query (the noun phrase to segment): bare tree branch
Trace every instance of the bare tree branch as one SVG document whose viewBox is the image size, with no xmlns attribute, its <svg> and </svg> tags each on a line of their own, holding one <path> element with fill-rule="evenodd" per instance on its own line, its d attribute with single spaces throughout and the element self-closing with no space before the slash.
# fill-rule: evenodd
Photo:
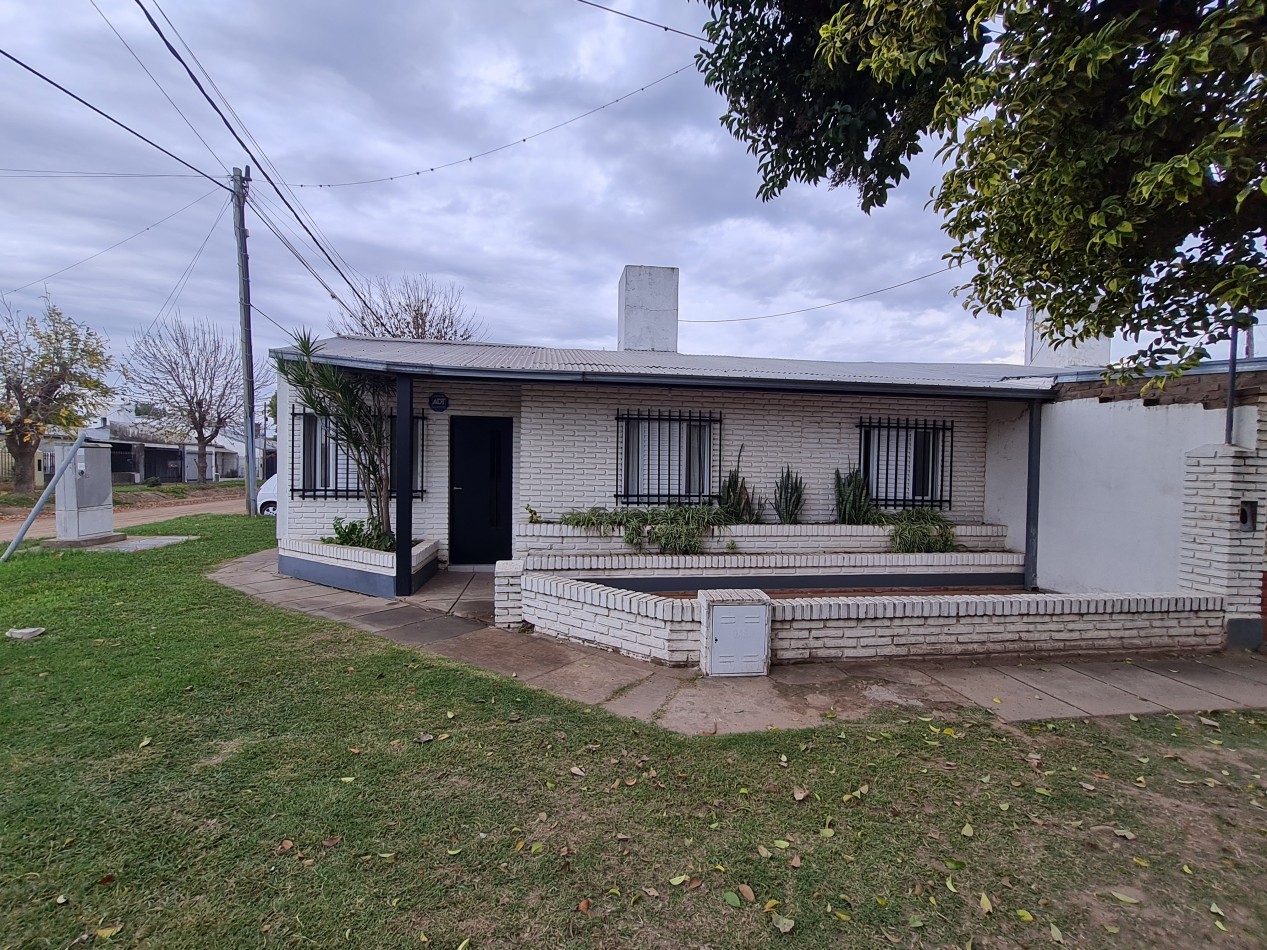
<svg viewBox="0 0 1267 950">
<path fill-rule="evenodd" d="M 482 338 L 485 328 L 467 309 L 463 300 L 463 290 L 454 282 L 442 284 L 423 274 L 394 278 L 380 277 L 363 285 L 359 297 L 367 303 L 355 306 L 353 314 L 336 316 L 331 322 L 332 329 L 339 335 L 363 335 L 383 338 L 470 341 Z"/>
<path fill-rule="evenodd" d="M 241 430 L 245 423 L 244 396 L 240 351 L 235 335 L 220 332 L 206 320 L 186 319 L 178 314 L 155 329 L 136 337 L 122 367 L 128 390 L 136 401 L 151 404 L 159 414 L 157 425 L 161 427 L 186 433 L 197 443 L 198 482 L 207 480 L 207 448 L 225 430 Z M 256 373 L 269 373 L 262 366 Z"/>
</svg>

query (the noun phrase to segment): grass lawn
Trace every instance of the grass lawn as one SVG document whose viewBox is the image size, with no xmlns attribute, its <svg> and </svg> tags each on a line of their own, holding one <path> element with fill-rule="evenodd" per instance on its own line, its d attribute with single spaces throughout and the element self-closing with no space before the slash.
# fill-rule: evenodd
<svg viewBox="0 0 1267 950">
<path fill-rule="evenodd" d="M 0 947 L 120 946 L 125 947 L 456 947 L 735 948 L 764 947 L 1262 947 L 1267 941 L 1267 714 L 1173 717 L 1006 728 L 977 713 L 893 714 L 866 721 L 829 721 L 813 731 L 681 738 L 335 625 L 266 606 L 203 578 L 217 562 L 269 546 L 272 521 L 210 516 L 178 519 L 135 531 L 200 535 L 197 541 L 139 554 L 29 552 L 0 567 L 0 627 L 46 625 L 37 641 L 0 641 L 4 703 L 0 713 Z"/>
</svg>

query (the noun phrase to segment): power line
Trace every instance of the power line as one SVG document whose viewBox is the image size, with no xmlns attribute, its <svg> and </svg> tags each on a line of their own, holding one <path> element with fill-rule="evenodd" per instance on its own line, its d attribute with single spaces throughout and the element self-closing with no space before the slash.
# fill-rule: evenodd
<svg viewBox="0 0 1267 950">
<path fill-rule="evenodd" d="M 271 323 L 278 329 L 285 333 L 291 333 L 287 328 L 283 327 L 275 320 L 253 303 L 251 305 L 251 309 L 263 317 Z"/>
<path fill-rule="evenodd" d="M 577 0 L 584 4 L 623 17 L 673 33 L 689 38 L 695 39 L 710 45 L 716 45 L 714 41 L 702 36 L 690 33 L 656 22 L 644 19 L 622 11 L 601 5 L 590 0 Z"/>
<path fill-rule="evenodd" d="M 71 269 L 96 258 L 128 242 L 162 224 L 192 207 L 214 194 L 212 190 L 172 213 L 110 246 L 50 274 L 13 289 L 8 293 L 16 293 L 36 284 L 42 283 Z"/>
<path fill-rule="evenodd" d="M 0 55 L 24 69 L 127 132 L 213 183 L 227 191 L 232 190 L 212 176 L 174 154 L 119 120 L 108 114 L 0 47 Z"/>
<path fill-rule="evenodd" d="M 296 259 L 321 285 L 336 303 L 351 315 L 355 312 L 344 302 L 319 273 L 281 230 L 278 224 L 273 221 L 272 217 L 261 208 L 255 199 L 251 199 L 251 206 L 260 219 Z"/>
<path fill-rule="evenodd" d="M 256 165 L 260 172 L 304 230 L 308 233 L 323 255 L 365 307 L 370 306 L 360 291 L 318 239 L 287 198 L 268 171 L 255 156 L 247 144 L 213 98 L 208 94 L 204 86 L 140 0 L 133 0 L 173 57 L 180 63 L 195 86 L 242 148 Z"/>
<path fill-rule="evenodd" d="M 694 64 L 690 63 L 680 68 L 648 83 L 626 94 L 564 121 L 510 142 L 491 149 L 427 168 L 395 175 L 365 180 L 349 181 L 324 184 L 293 184 L 293 187 L 306 188 L 333 188 L 380 183 L 432 173 L 444 169 L 464 164 L 525 143 L 536 138 L 565 127 L 626 100 L 672 78 L 688 69 L 693 68 Z"/>
<path fill-rule="evenodd" d="M 712 324 L 757 321 L 815 311 L 836 306 L 868 297 L 892 290 L 948 272 L 951 268 L 944 268 L 905 281 L 853 296 L 820 305 L 788 311 L 757 316 L 738 318 L 708 319 L 686 319 L 678 321 L 684 323 Z"/>
<path fill-rule="evenodd" d="M 228 168 L 161 84 L 97 4 L 96 0 L 88 0 L 103 20 L 164 97 L 224 171 L 228 174 Z"/>
<path fill-rule="evenodd" d="M 175 173 L 144 173 L 81 171 L 41 169 L 12 168 L 0 168 L 0 178 L 119 178 L 156 179 L 168 178 L 194 179 L 204 176 Z"/>
<path fill-rule="evenodd" d="M 139 337 L 147 337 L 164 317 L 170 303 L 173 308 L 178 301 L 208 243 L 212 237 L 231 201 L 231 195 L 219 209 L 211 227 L 195 252 L 190 262 L 184 269 L 157 312 Z M 118 382 L 125 378 L 122 370 L 118 369 L 113 372 Z"/>
<path fill-rule="evenodd" d="M 304 219 L 341 265 L 365 282 L 365 278 L 338 250 L 292 189 L 284 181 L 280 171 L 251 132 L 248 126 L 234 108 L 189 44 L 165 12 L 157 0 L 152 0 L 153 5 L 158 11 L 225 109 L 255 150 L 258 165 L 265 173 L 271 170 L 272 174 L 285 190 L 294 206 L 305 217 L 298 219 L 303 225 Z M 269 183 L 277 190 L 277 183 L 269 178 Z"/>
</svg>

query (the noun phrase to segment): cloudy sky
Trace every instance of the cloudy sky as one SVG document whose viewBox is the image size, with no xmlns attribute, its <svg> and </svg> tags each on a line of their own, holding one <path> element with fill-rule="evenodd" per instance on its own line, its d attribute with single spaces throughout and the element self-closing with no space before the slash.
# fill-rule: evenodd
<svg viewBox="0 0 1267 950">
<path fill-rule="evenodd" d="M 679 266 L 683 321 L 748 317 L 819 305 L 936 271 L 949 244 L 926 200 L 938 174 L 932 158 L 922 161 L 888 207 L 866 216 L 849 190 L 797 186 L 768 204 L 756 199 L 756 163 L 717 122 L 725 107 L 692 67 L 592 116 L 482 159 L 392 182 L 332 188 L 295 188 L 299 200 L 341 257 L 361 276 L 425 273 L 460 284 L 492 341 L 603 348 L 615 346 L 617 280 L 624 263 Z M 379 0 L 371 5 L 334 0 L 160 0 L 164 10 L 287 183 L 311 185 L 377 178 L 425 169 L 516 141 L 642 87 L 691 63 L 699 43 L 569 0 Z M 116 352 L 169 307 L 236 327 L 237 293 L 233 232 L 224 192 L 8 62 L 0 60 L 0 120 L 4 144 L 0 188 L 0 291 L 16 309 L 38 308 L 45 289 L 65 311 L 107 333 Z M 201 169 L 218 177 L 248 160 L 130 1 L 78 0 L 0 1 L 0 46 Z M 777 319 L 682 326 L 683 351 L 854 360 L 1019 361 L 1022 351 L 1021 319 L 973 319 L 950 292 L 957 280 L 949 273 L 850 304 Z M 249 210 L 253 302 L 282 327 L 326 330 L 337 305 Z M 708 17 L 705 5 L 687 0 L 612 0 L 610 5 L 697 34 Z M 284 330 L 256 317 L 256 351 L 286 342 Z M 203 144 L 114 33 L 105 15 L 207 142 Z M 122 245 L 55 276 L 50 276 L 194 202 L 192 206 Z M 309 246 L 304 254 L 333 288 L 351 298 L 332 268 Z M 32 170 L 180 177 L 31 177 Z M 256 174 L 255 193 L 276 207 L 280 200 Z"/>
</svg>

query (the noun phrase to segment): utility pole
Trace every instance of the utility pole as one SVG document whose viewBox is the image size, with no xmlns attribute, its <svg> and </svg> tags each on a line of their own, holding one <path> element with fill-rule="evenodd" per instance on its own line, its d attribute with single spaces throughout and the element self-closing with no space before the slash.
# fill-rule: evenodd
<svg viewBox="0 0 1267 950">
<path fill-rule="evenodd" d="M 245 206 L 250 180 L 250 166 L 244 172 L 236 166 L 233 170 L 234 229 L 236 238 L 238 262 L 242 365 L 244 388 L 244 432 L 246 499 L 246 515 L 257 516 L 254 411 L 254 384 L 249 271 L 249 260 L 247 250 L 247 231 L 245 225 Z"/>
</svg>

